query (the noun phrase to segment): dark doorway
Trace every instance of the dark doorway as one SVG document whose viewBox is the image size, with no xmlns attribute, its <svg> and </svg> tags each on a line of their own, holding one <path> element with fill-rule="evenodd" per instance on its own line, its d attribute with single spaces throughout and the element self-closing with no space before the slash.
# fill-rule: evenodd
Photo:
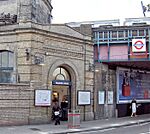
<svg viewBox="0 0 150 134">
<path fill-rule="evenodd" d="M 59 105 L 61 108 L 61 120 L 66 121 L 68 120 L 68 111 L 71 110 L 71 83 L 70 81 L 60 80 L 54 80 L 52 83 L 52 102 L 58 101 Z"/>
</svg>

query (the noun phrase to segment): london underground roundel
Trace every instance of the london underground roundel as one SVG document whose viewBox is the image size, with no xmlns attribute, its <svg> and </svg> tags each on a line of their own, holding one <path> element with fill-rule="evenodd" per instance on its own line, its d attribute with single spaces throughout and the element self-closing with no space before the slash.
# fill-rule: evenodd
<svg viewBox="0 0 150 134">
<path fill-rule="evenodd" d="M 146 50 L 146 40 L 144 39 L 132 39 L 132 52 L 145 52 Z"/>
</svg>

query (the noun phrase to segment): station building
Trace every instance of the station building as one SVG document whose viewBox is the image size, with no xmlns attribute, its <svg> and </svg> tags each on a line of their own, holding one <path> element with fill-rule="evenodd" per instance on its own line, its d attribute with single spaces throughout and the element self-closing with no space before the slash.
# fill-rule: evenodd
<svg viewBox="0 0 150 134">
<path fill-rule="evenodd" d="M 139 106 L 137 110 L 137 114 L 145 114 L 150 113 L 150 86 L 149 88 L 150 82 L 149 80 L 150 76 L 150 18 L 144 17 L 146 18 L 131 18 L 125 19 L 123 23 L 121 24 L 120 20 L 108 20 L 100 21 L 80 22 L 68 23 L 68 25 L 77 29 L 84 33 L 87 33 L 85 26 L 92 29 L 92 34 L 94 45 L 94 59 L 95 63 L 94 65 L 94 94 L 95 106 L 94 111 L 95 115 L 95 119 L 130 116 L 131 112 L 130 104 L 132 99 L 135 98 L 139 104 Z"/>
<path fill-rule="evenodd" d="M 123 25 L 120 25 L 120 20 L 112 20 L 96 21 L 80 23 L 56 24 L 51 24 L 52 10 L 51 0 L 6 0 L 0 2 L 0 76 L 0 124 L 10 125 L 46 123 L 51 122 L 53 101 L 57 100 L 60 104 L 65 99 L 68 103 L 67 111 L 79 110 L 81 120 L 89 120 L 115 117 L 121 117 L 130 115 L 130 102 L 135 97 L 140 105 L 138 109 L 138 114 L 145 114 L 150 113 L 150 89 L 149 87 L 150 83 L 149 79 L 150 75 L 150 51 L 150 31 L 149 18 L 125 19 Z"/>
<path fill-rule="evenodd" d="M 94 117 L 93 107 L 94 103 L 93 99 L 94 73 L 88 68 L 90 68 L 89 64 L 93 64 L 93 43 L 90 36 L 83 34 L 64 24 L 51 24 L 51 13 L 52 9 L 51 0 L 6 0 L 0 2 L 0 74 L 0 125 L 13 125 L 45 123 L 51 122 L 53 102 L 56 98 L 60 105 L 64 97 L 68 103 L 68 110 L 80 110 L 81 120 L 92 120 Z"/>
</svg>

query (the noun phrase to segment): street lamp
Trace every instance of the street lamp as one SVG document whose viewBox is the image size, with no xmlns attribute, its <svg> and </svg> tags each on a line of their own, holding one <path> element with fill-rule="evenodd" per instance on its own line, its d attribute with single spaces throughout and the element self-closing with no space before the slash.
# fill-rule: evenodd
<svg viewBox="0 0 150 134">
<path fill-rule="evenodd" d="M 37 65 L 44 65 L 44 56 L 42 55 L 38 55 L 40 54 L 36 52 L 33 56 L 28 48 L 25 50 L 26 56 L 26 61 L 29 61 L 30 57 L 34 57 L 34 64 Z M 45 54 L 46 56 L 46 53 Z"/>
<path fill-rule="evenodd" d="M 26 55 L 26 61 L 28 61 L 30 57 L 30 53 L 28 47 L 25 51 Z"/>
</svg>

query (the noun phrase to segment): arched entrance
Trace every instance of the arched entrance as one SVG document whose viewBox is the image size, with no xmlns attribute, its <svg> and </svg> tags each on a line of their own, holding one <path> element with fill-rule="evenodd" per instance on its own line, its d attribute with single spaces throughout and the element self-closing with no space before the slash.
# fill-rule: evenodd
<svg viewBox="0 0 150 134">
<path fill-rule="evenodd" d="M 56 102 L 56 100 L 59 104 L 62 110 L 62 113 L 61 120 L 67 120 L 68 118 L 68 110 L 71 109 L 71 103 L 72 105 L 71 100 L 71 76 L 67 69 L 64 67 L 60 66 L 56 68 L 53 73 L 52 88 L 52 103 Z"/>
<path fill-rule="evenodd" d="M 84 89 L 80 87 L 81 85 L 80 81 L 81 82 L 82 81 L 80 76 L 78 70 L 77 66 L 72 62 L 69 60 L 65 59 L 61 60 L 59 59 L 54 61 L 48 68 L 47 77 L 45 77 L 47 85 L 47 89 L 50 89 L 52 92 L 52 101 L 54 96 L 53 95 L 55 95 L 59 97 L 59 103 L 61 106 L 61 102 L 63 98 L 63 95 L 67 94 L 68 98 L 68 108 L 67 110 L 71 109 L 72 110 L 77 108 L 77 90 L 80 89 Z M 68 83 L 68 85 L 65 83 L 70 82 L 70 86 Z M 53 102 L 51 105 L 51 109 L 53 105 Z M 64 72 L 65 72 L 65 74 L 61 74 Z M 65 75 L 65 80 L 64 78 Z"/>
</svg>

